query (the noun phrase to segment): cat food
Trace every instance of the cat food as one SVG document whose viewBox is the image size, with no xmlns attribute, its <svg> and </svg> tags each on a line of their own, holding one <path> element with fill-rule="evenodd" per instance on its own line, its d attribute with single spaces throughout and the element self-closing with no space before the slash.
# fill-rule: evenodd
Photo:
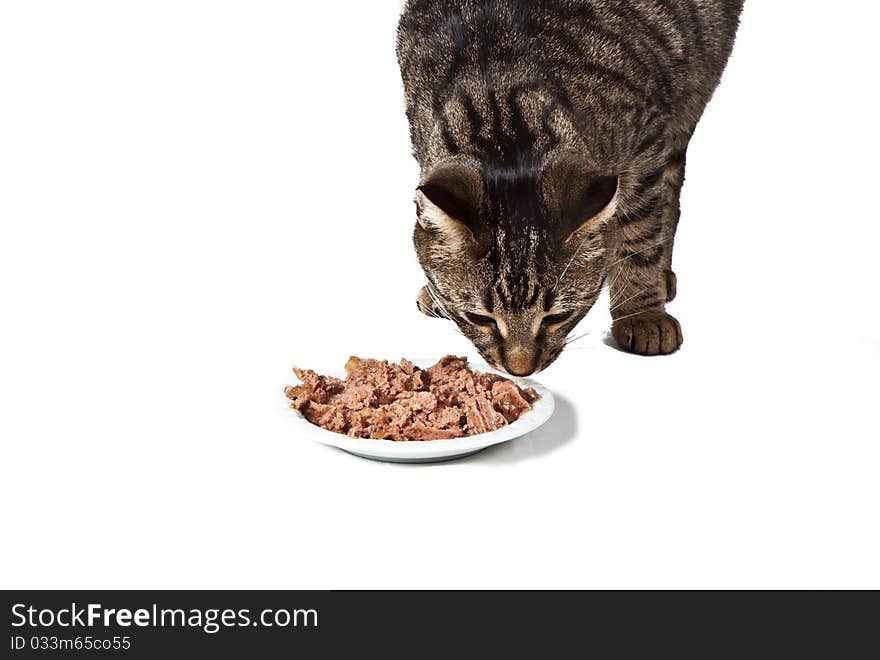
<svg viewBox="0 0 880 660">
<path fill-rule="evenodd" d="M 512 381 L 495 374 L 481 373 L 468 369 L 466 358 L 448 356 L 424 371 L 404 358 L 399 364 L 351 357 L 346 365 L 347 378 L 343 380 L 318 374 L 310 370 L 294 369 L 302 384 L 287 387 L 285 391 L 293 409 L 300 411 L 308 421 L 325 429 L 355 438 L 384 439 L 399 441 L 424 441 L 450 439 L 471 436 L 499 429 L 515 421 L 528 412 L 540 397 L 533 388 L 521 389 Z"/>
</svg>

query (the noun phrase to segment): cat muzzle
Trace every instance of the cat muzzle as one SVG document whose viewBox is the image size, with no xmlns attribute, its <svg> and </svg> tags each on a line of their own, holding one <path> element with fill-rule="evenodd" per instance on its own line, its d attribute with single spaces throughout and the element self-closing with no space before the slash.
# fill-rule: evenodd
<svg viewBox="0 0 880 660">
<path fill-rule="evenodd" d="M 505 350 L 502 361 L 505 369 L 509 374 L 519 377 L 525 377 L 533 374 L 537 368 L 537 352 L 531 348 L 526 348 L 519 347 L 511 349 Z"/>
</svg>

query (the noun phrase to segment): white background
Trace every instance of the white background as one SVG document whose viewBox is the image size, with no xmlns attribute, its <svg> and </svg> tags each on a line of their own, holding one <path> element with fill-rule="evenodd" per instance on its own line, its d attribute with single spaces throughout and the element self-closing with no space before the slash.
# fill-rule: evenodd
<svg viewBox="0 0 880 660">
<path fill-rule="evenodd" d="M 476 354 L 447 323 L 418 316 L 413 300 L 423 280 L 410 244 L 417 168 L 411 156 L 393 44 L 400 2 L 153 2 L 4 2 L 0 11 L 0 413 L 2 421 L 0 587 L 308 588 L 547 587 L 559 588 L 880 587 L 878 380 L 880 361 L 877 181 L 876 6 L 863 2 L 751 1 L 729 70 L 693 142 L 676 256 L 681 295 L 670 310 L 682 320 L 687 343 L 675 357 L 648 359 L 624 355 L 602 342 L 610 320 L 603 305 L 583 324 L 593 332 L 539 378 L 561 398 L 558 414 L 543 431 L 458 463 L 421 467 L 371 463 L 296 437 L 280 393 L 293 363 L 322 367 L 350 356 Z"/>
</svg>

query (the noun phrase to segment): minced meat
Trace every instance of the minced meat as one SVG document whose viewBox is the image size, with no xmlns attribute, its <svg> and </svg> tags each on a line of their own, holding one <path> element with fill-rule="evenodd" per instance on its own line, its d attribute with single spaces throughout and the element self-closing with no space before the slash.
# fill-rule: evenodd
<svg viewBox="0 0 880 660">
<path fill-rule="evenodd" d="M 404 358 L 399 364 L 351 357 L 346 365 L 347 378 L 343 380 L 321 375 L 309 370 L 294 369 L 302 385 L 286 387 L 285 394 L 291 401 L 291 407 L 301 412 L 308 421 L 328 430 L 357 438 L 385 439 L 397 441 L 424 441 L 459 438 L 488 432 L 507 426 L 529 411 L 540 397 L 533 388 L 522 389 L 515 382 L 494 374 L 484 374 L 468 369 L 466 358 L 447 356 L 428 369 L 422 370 Z"/>
</svg>

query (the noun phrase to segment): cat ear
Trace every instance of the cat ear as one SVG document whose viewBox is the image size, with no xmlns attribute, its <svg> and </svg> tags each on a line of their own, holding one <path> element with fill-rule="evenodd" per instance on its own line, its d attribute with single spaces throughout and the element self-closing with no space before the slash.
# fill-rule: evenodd
<svg viewBox="0 0 880 660">
<path fill-rule="evenodd" d="M 416 202 L 419 226 L 425 230 L 437 233 L 448 244 L 455 247 L 475 247 L 482 239 L 481 214 L 483 190 L 483 183 L 479 173 L 469 167 L 461 165 L 446 165 L 434 170 L 416 191 Z"/>
<path fill-rule="evenodd" d="M 434 231 L 450 237 L 457 236 L 466 237 L 471 233 L 467 224 L 457 219 L 452 211 L 446 211 L 443 207 L 449 208 L 453 207 L 445 199 L 443 202 L 435 201 L 444 198 L 435 191 L 424 187 L 419 187 L 416 192 L 415 200 L 419 225 L 425 230 Z"/>
<path fill-rule="evenodd" d="M 584 160 L 574 155 L 566 154 L 556 159 L 546 171 L 544 183 L 544 194 L 549 206 L 553 209 L 560 239 L 566 240 L 579 233 L 582 229 L 595 228 L 610 220 L 616 210 L 619 187 L 619 176 L 603 174 L 591 170 Z"/>
</svg>

